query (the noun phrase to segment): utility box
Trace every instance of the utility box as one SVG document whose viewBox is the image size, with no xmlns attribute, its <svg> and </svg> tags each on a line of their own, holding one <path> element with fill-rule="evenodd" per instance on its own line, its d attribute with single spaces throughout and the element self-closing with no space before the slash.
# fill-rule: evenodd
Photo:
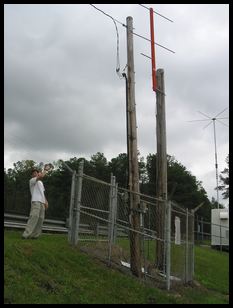
<svg viewBox="0 0 233 308">
<path fill-rule="evenodd" d="M 212 209 L 211 212 L 211 246 L 216 248 L 221 247 L 229 248 L 229 210 L 227 209 Z"/>
</svg>

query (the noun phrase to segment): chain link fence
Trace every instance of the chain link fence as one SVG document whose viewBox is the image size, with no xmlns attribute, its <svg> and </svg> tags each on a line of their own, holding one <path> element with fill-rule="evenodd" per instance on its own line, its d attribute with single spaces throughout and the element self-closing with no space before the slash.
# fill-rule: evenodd
<svg viewBox="0 0 233 308">
<path fill-rule="evenodd" d="M 205 220 L 201 217 L 197 215 L 195 217 L 195 227 L 194 231 L 195 243 L 196 245 L 209 246 L 220 250 L 224 250 L 229 251 L 229 213 L 227 209 L 213 209 L 211 215 L 211 222 Z"/>
<path fill-rule="evenodd" d="M 106 183 L 84 175 L 82 177 L 82 187 L 79 226 L 85 226 L 85 230 L 79 229 L 79 233 L 77 242 L 80 249 L 106 261 L 109 265 L 122 267 L 126 270 L 133 270 L 134 262 L 138 262 L 141 269 L 142 277 L 152 277 L 162 284 L 166 282 L 161 270 L 158 270 L 156 264 L 156 241 L 160 241 L 164 244 L 164 239 L 157 238 L 156 223 L 158 220 L 158 214 L 156 210 L 156 200 L 151 197 L 129 191 L 128 189 L 118 188 L 113 175 L 110 183 Z M 133 195 L 137 195 L 139 202 L 138 209 L 133 211 L 130 206 L 130 199 Z M 133 215 L 136 215 L 139 221 L 138 228 L 134 228 L 133 221 Z M 164 253 L 161 258 L 164 259 Z"/>
<path fill-rule="evenodd" d="M 151 279 L 159 285 L 168 289 L 174 284 L 187 282 L 192 280 L 193 274 L 193 215 L 188 211 L 169 201 L 159 199 L 118 187 L 115 177 L 111 175 L 111 183 L 107 183 L 83 174 L 83 166 L 80 165 L 78 175 L 74 170 L 73 175 L 69 219 L 69 232 L 68 237 L 71 244 L 77 246 L 83 251 L 99 258 L 107 263 L 108 265 L 120 267 L 126 271 L 131 272 L 144 279 Z M 137 208 L 132 208 L 132 198 L 138 201 Z"/>
<path fill-rule="evenodd" d="M 185 282 L 192 281 L 193 277 L 194 252 L 193 231 L 193 214 L 186 209 L 186 210 L 181 207 L 176 203 L 172 202 L 171 215 L 171 272 L 173 279 L 178 280 Z"/>
</svg>

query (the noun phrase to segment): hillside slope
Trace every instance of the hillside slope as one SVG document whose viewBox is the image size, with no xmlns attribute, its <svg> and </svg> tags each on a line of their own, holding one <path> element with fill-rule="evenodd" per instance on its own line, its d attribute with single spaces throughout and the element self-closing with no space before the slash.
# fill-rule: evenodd
<svg viewBox="0 0 233 308">
<path fill-rule="evenodd" d="M 219 292 L 215 290 L 214 284 L 211 285 L 211 277 L 208 277 L 208 283 L 211 287 L 211 290 L 203 286 L 195 287 L 195 288 L 187 286 L 179 290 L 169 292 L 148 286 L 134 278 L 126 275 L 108 267 L 99 261 L 69 246 L 67 242 L 67 237 L 63 235 L 57 235 L 43 234 L 38 240 L 22 240 L 20 232 L 5 230 L 4 241 L 4 303 L 25 304 L 37 303 L 42 304 L 111 304 L 132 304 L 187 303 L 228 303 L 228 287 L 226 283 L 227 279 Z M 228 258 L 228 255 L 222 254 L 223 258 Z M 198 275 L 202 279 L 202 273 Z"/>
</svg>

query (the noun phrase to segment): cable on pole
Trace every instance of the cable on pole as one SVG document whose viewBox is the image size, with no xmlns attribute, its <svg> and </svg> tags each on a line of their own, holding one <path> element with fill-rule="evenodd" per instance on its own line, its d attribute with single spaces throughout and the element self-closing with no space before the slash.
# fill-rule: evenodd
<svg viewBox="0 0 233 308">
<path fill-rule="evenodd" d="M 101 10 L 92 4 L 90 4 L 91 6 L 105 15 L 109 17 L 115 22 L 117 22 L 123 26 L 127 28 L 127 27 L 128 26 L 123 23 L 114 18 L 110 15 L 106 13 L 102 10 Z M 176 52 L 158 43 L 154 42 L 154 44 L 172 53 L 174 53 Z M 132 31 L 132 34 L 141 38 L 150 42 L 151 42 L 151 40 L 147 38 Z M 115 25 L 116 27 L 116 24 Z"/>
<path fill-rule="evenodd" d="M 121 79 L 123 78 L 121 74 L 120 73 L 120 65 L 119 48 L 119 34 L 118 29 L 116 24 L 116 20 L 110 15 L 101 10 L 92 4 L 90 4 L 91 6 L 105 15 L 110 18 L 111 18 L 114 23 L 116 31 L 117 37 L 117 51 L 116 68 L 116 72 L 119 78 Z"/>
</svg>

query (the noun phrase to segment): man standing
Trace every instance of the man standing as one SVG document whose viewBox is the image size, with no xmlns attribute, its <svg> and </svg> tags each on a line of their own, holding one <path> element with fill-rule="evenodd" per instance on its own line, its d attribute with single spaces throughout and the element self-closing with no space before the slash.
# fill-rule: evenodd
<svg viewBox="0 0 233 308">
<path fill-rule="evenodd" d="M 44 192 L 45 191 L 44 186 L 41 180 L 45 175 L 50 168 L 50 167 L 46 165 L 43 172 L 41 172 L 37 169 L 33 169 L 32 172 L 32 177 L 29 182 L 29 184 L 31 195 L 31 208 L 29 217 L 25 230 L 22 235 L 22 238 L 27 239 L 31 238 L 35 239 L 39 237 L 42 231 L 42 227 L 45 215 L 45 211 L 48 207 L 48 202 L 45 197 Z"/>
</svg>

